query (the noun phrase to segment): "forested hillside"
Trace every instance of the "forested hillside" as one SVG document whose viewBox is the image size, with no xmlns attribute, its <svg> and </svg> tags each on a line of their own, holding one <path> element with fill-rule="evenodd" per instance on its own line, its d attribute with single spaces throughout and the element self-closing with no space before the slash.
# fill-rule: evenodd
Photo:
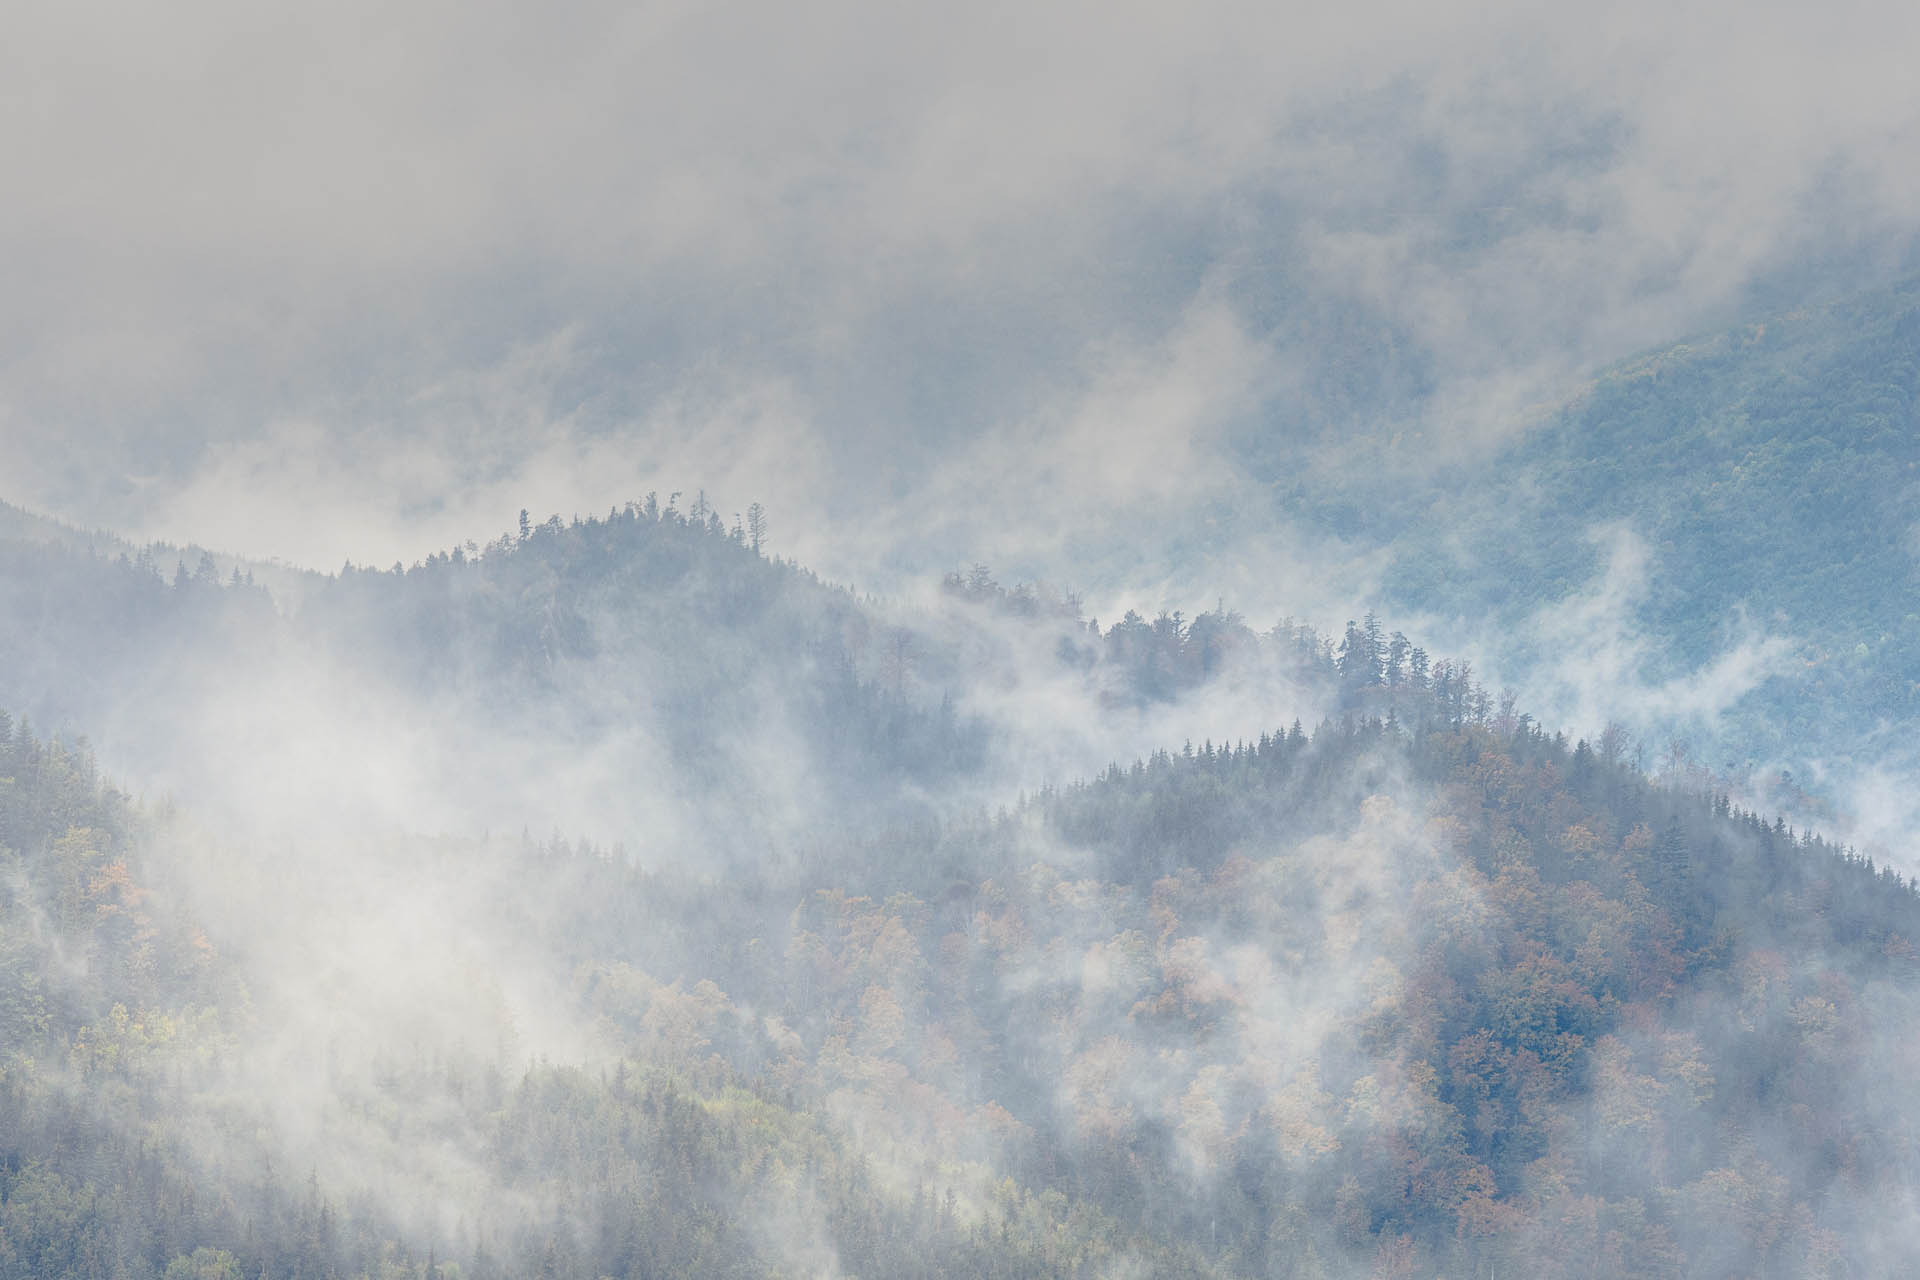
<svg viewBox="0 0 1920 1280">
<path fill-rule="evenodd" d="M 1920 4 L 972 3 L 308 4 L 7 4 L 0 51 L 0 1280 L 1832 1280 L 1920 1272 L 1920 92 Z"/>
<path fill-rule="evenodd" d="M 943 703 L 941 686 L 906 682 L 886 619 L 848 592 L 761 554 L 707 508 L 685 513 L 649 501 L 599 519 L 531 524 L 482 548 L 469 544 L 410 567 L 314 575 L 285 603 L 236 568 L 223 577 L 209 555 L 194 568 L 44 541 L 0 540 L 0 696 L 41 723 L 90 735 L 185 797 L 226 787 L 195 765 L 199 756 L 230 758 L 239 739 L 275 754 L 288 748 L 281 721 L 293 713 L 318 733 L 316 791 L 342 757 L 420 738 L 402 767 L 418 771 L 423 792 L 403 801 L 433 821 L 483 790 L 513 797 L 480 820 L 575 824 L 620 833 L 638 820 L 605 785 L 620 774 L 649 773 L 658 827 L 679 832 L 696 809 L 713 842 L 754 842 L 752 823 L 728 826 L 728 813 L 779 810 L 804 823 L 885 808 L 892 778 L 963 774 L 980 766 L 983 733 Z M 707 793 L 728 787 L 731 804 L 704 807 Z M 583 812 L 590 791 L 608 803 L 608 813 Z M 830 784 L 824 795 L 796 787 L 799 777 Z"/>
<path fill-rule="evenodd" d="M 263 786 L 300 790 L 287 801 L 330 807 L 334 792 L 375 768 L 409 778 L 412 794 L 387 796 L 387 808 L 438 831 L 464 811 L 467 831 L 527 825 L 665 846 L 700 844 L 706 856 L 762 856 L 766 834 L 851 826 L 1096 771 L 1116 748 L 1146 752 L 1172 736 L 1215 729 L 1253 735 L 1282 710 L 1316 712 L 1326 700 L 1310 669 L 1327 654 L 1286 627 L 1260 634 L 1232 610 L 1125 617 L 1103 629 L 1070 595 L 999 584 L 980 566 L 905 601 L 865 598 L 769 554 L 743 526 L 727 526 L 702 498 L 685 512 L 651 497 L 599 517 L 545 520 L 408 565 L 309 576 L 289 603 L 236 568 L 223 577 L 211 555 L 194 567 L 46 541 L 0 540 L 0 697 L 40 724 L 98 742 L 177 797 L 232 796 L 231 769 L 259 767 Z"/>
<path fill-rule="evenodd" d="M 1491 617 L 1515 673 L 1557 658 L 1527 624 L 1542 608 L 1595 588 L 1620 529 L 1646 546 L 1645 581 L 1633 583 L 1627 623 L 1650 642 L 1645 680 L 1657 681 L 1698 667 L 1748 630 L 1788 641 L 1788 654 L 1730 717 L 1711 763 L 1875 762 L 1903 749 L 1920 703 L 1920 628 L 1912 604 L 1920 546 L 1920 281 L 1908 281 L 1838 302 L 1782 314 L 1643 355 L 1606 371 L 1565 408 L 1523 434 L 1498 458 L 1442 479 L 1428 509 L 1408 522 L 1385 510 L 1365 536 L 1393 538 L 1386 591 L 1398 605 L 1453 618 Z"/>
<path fill-rule="evenodd" d="M 153 1276 L 205 1280 L 258 1275 L 383 1277 L 814 1274 L 836 1256 L 852 1273 L 939 1276 L 1058 1274 L 1063 1256 L 1098 1260 L 1130 1248 L 1174 1266 L 1175 1256 L 1087 1209 L 1070 1225 L 1061 1207 L 1006 1189 L 991 1229 L 946 1200 L 891 1195 L 868 1170 L 864 1156 L 770 1081 L 742 1076 L 720 1062 L 660 1052 L 639 1036 L 626 1057 L 613 1036 L 593 1067 L 522 1063 L 482 1055 L 424 1056 L 419 1043 L 378 1046 L 370 1073 L 330 1060 L 329 1101 L 316 1151 L 376 1142 L 405 1168 L 353 1169 L 324 1183 L 276 1128 L 275 1099 L 251 1075 L 279 1013 L 252 1005 L 245 961 L 222 953 L 203 928 L 151 891 L 152 822 L 96 778 L 86 753 L 31 738 L 0 722 L 0 1276 Z M 529 879 L 559 869 L 548 852 L 527 847 L 507 862 Z M 443 1143 L 467 1177 L 443 1186 L 430 1149 Z M 683 998 L 677 988 L 655 991 L 655 1005 Z M 688 1003 L 705 1002 L 712 984 L 699 984 Z"/>
<path fill-rule="evenodd" d="M 344 572 L 287 618 L 246 584 L 162 583 L 141 566 L 72 557 L 8 641 L 71 683 L 82 658 L 138 669 L 140 646 L 82 648 L 84 608 L 142 619 L 176 665 L 238 637 L 310 645 L 432 708 L 499 691 L 475 724 L 512 737 L 547 715 L 581 743 L 654 713 L 617 699 L 644 689 L 685 726 L 666 760 L 698 755 L 699 805 L 740 804 L 717 824 L 758 835 L 757 857 L 724 857 L 695 829 L 625 850 L 569 837 L 435 835 L 423 817 L 383 826 L 306 814 L 311 829 L 236 833 L 102 783 L 89 753 L 9 723 L 0 738 L 0 1274 L 26 1276 L 1276 1275 L 1835 1276 L 1893 1271 L 1909 1260 L 1920 1154 L 1904 1121 L 1904 1061 L 1920 1038 L 1920 898 L 1908 880 L 1677 778 L 1662 788 L 1637 770 L 1621 733 L 1571 742 L 1371 617 L 1334 640 L 1293 622 L 1259 633 L 1229 611 L 1092 624 L 1071 598 L 957 573 L 924 604 L 890 614 L 763 556 L 725 527 L 639 506 L 604 521 L 552 522 L 400 572 Z M 971 686 L 985 680 L 1157 730 L 1156 708 L 1225 716 L 1248 670 L 1274 674 L 1313 718 L 1163 748 L 978 808 L 963 781 L 1036 731 Z M 806 822 L 756 809 L 762 787 L 723 768 L 770 670 L 800 683 L 807 749 L 791 775 L 864 817 Z M 646 795 L 662 780 L 634 775 L 607 785 Z M 860 769 L 857 793 L 816 769 Z"/>
</svg>

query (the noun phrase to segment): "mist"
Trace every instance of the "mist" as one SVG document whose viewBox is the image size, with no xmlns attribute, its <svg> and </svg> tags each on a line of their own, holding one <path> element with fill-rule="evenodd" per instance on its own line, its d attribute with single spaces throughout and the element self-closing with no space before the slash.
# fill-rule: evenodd
<svg viewBox="0 0 1920 1280">
<path fill-rule="evenodd" d="M 1897 51 L 1908 15 L 1886 6 L 1573 15 L 1508 4 L 1460 12 L 1381 4 L 1333 16 L 1218 6 L 1171 15 L 992 8 L 910 16 L 848 6 L 798 19 L 771 9 L 584 11 L 557 23 L 505 8 L 264 21 L 201 5 L 166 16 L 32 9 L 12 40 L 6 155 L 16 178 L 0 238 L 15 268 L 0 389 L 11 498 L 77 522 L 329 567 L 415 560 L 531 510 L 592 513 L 656 490 L 705 488 L 788 513 L 788 551 L 835 577 L 886 590 L 975 556 L 1029 578 L 1080 567 L 1080 590 L 1136 589 L 1179 570 L 1245 586 L 1244 539 L 1283 554 L 1295 546 L 1284 482 L 1328 483 L 1359 465 L 1412 473 L 1502 440 L 1606 360 L 1722 322 L 1747 303 L 1825 296 L 1907 259 L 1919 205 L 1899 163 L 1916 123 Z M 1009 467 L 1012 439 L 1038 452 Z"/>
<path fill-rule="evenodd" d="M 28 5 L 0 56 L 0 766 L 0 1276 L 1296 1276 L 1868 1274 L 1908 1264 L 1917 1160 L 1900 1072 L 1920 1027 L 1910 626 L 1920 230 L 1913 14 L 1894 6 L 1417 6 L 1384 0 L 1353 9 L 773 6 L 331 8 L 323 13 Z"/>
</svg>

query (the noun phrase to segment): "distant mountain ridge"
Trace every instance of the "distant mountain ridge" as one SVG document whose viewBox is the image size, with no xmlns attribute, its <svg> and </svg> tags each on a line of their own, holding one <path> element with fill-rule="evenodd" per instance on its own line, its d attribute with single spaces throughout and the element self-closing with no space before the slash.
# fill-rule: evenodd
<svg viewBox="0 0 1920 1280">
<path fill-rule="evenodd" d="M 0 500 L 0 540 L 47 545 L 110 559 L 126 556 L 130 561 L 145 562 L 169 576 L 182 568 L 192 573 L 199 570 L 204 558 L 223 581 L 236 572 L 273 591 L 277 599 L 287 603 L 297 601 L 302 590 L 325 576 L 317 572 L 275 560 L 265 560 L 203 547 L 195 542 L 183 545 L 157 540 L 143 545 L 106 529 L 87 530 L 53 517 Z"/>
</svg>

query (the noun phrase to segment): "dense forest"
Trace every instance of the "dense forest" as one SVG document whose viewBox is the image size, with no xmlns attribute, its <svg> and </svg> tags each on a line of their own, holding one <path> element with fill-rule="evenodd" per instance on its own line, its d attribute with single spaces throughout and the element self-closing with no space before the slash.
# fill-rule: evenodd
<svg viewBox="0 0 1920 1280">
<path fill-rule="evenodd" d="M 285 609 L 240 566 L 202 572 L 22 540 L 7 543 L 6 693 L 43 725 L 87 707 L 131 760 L 213 738 L 181 719 L 216 681 L 282 698 L 285 664 L 334 664 L 449 730 L 407 750 L 490 755 L 509 737 L 592 752 L 642 724 L 669 727 L 597 779 L 623 797 L 554 824 L 471 832 L 338 792 L 334 743 L 380 754 L 353 719 L 339 735 L 298 703 L 268 702 L 290 737 L 323 744 L 271 762 L 314 772 L 331 811 L 278 791 L 251 806 L 211 785 L 136 800 L 103 776 L 86 742 L 7 717 L 0 738 L 0 1275 L 29 1277 L 878 1276 L 1841 1276 L 1896 1271 L 1910 1255 L 1920 1151 L 1906 1119 L 1903 1066 L 1920 1040 L 1920 893 L 1902 875 L 1736 802 L 1705 772 L 1645 773 L 1624 730 L 1570 739 L 1370 615 L 1331 636 L 1289 619 L 1262 632 L 1228 609 L 1093 622 L 1072 595 L 960 570 L 913 602 L 870 601 L 768 557 L 746 528 L 648 500 L 596 520 L 548 521 L 405 568 L 342 570 Z M 1126 740 L 1186 723 L 1195 731 L 1080 774 L 1002 791 L 995 761 L 1023 758 L 1062 707 Z M 524 795 L 573 784 L 536 754 L 513 752 Z M 667 797 L 713 823 L 630 828 Z M 796 728 L 771 752 L 750 742 L 780 720 Z M 214 763 L 254 779 L 232 749 Z"/>
</svg>

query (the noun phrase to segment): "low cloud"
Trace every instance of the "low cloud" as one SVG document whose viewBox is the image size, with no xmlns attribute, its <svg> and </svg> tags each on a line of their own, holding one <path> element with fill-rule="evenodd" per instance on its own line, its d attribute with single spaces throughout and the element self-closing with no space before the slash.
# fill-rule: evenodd
<svg viewBox="0 0 1920 1280">
<path fill-rule="evenodd" d="M 1770 677 L 1787 672 L 1794 643 L 1789 637 L 1767 633 L 1741 614 L 1722 620 L 1722 641 L 1710 660 L 1696 668 L 1676 670 L 1675 655 L 1665 652 L 1638 616 L 1659 567 L 1647 543 L 1625 525 L 1593 531 L 1591 537 L 1605 552 L 1605 566 L 1585 588 L 1539 611 L 1523 626 L 1523 637 L 1536 658 L 1523 675 L 1524 701 L 1542 721 L 1593 734 L 1611 719 L 1647 732 L 1683 733 L 1689 728 L 1712 732 L 1723 716 Z"/>
<path fill-rule="evenodd" d="M 1899 51 L 1913 17 L 1871 3 L 1817 14 L 1787 5 L 1573 12 L 1494 3 L 1465 14 L 1388 1 L 1337 14 L 1227 7 L 1117 13 L 1062 3 L 902 16 L 848 3 L 798 16 L 773 8 L 581 9 L 562 21 L 501 6 L 396 15 L 335 8 L 292 25 L 205 2 L 166 15 L 30 8 L 8 44 L 0 144 L 18 193 L 0 217 L 0 252 L 19 266 L 0 314 L 0 449 L 10 498 L 78 519 L 313 563 L 406 560 L 532 509 L 600 508 L 655 488 L 709 488 L 785 511 L 788 530 L 834 527 L 842 549 L 899 503 L 989 495 L 984 545 L 1077 557 L 1102 542 L 1119 548 L 1088 589 L 1119 583 L 1128 553 L 1226 574 L 1291 538 L 1223 550 L 1183 533 L 1176 551 L 1128 522 L 1216 501 L 1261 528 L 1274 521 L 1242 453 L 1263 440 L 1266 473 L 1313 477 L 1373 461 L 1397 435 L 1405 461 L 1472 456 L 1598 363 L 1727 317 L 1748 300 L 1844 286 L 1901 262 L 1920 219 L 1920 192 L 1903 163 L 1918 124 Z M 846 575 L 885 556 L 876 540 L 826 567 Z M 926 573 L 956 538 L 930 541 L 911 568 Z"/>
</svg>

